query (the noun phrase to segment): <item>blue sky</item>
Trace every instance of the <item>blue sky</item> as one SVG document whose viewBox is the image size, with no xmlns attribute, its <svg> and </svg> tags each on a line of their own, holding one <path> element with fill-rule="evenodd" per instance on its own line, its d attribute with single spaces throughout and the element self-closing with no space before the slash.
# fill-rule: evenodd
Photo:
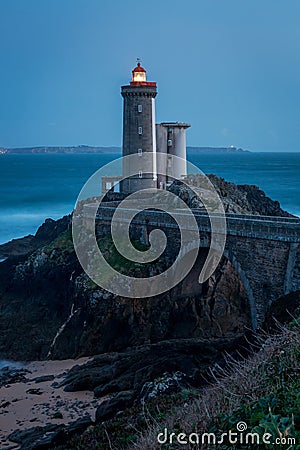
<svg viewBox="0 0 300 450">
<path fill-rule="evenodd" d="M 6 147 L 44 145 L 77 145 L 84 144 L 106 146 L 121 145 L 122 125 L 122 99 L 120 95 L 120 85 L 128 83 L 137 57 L 141 57 L 148 74 L 148 81 L 157 81 L 159 93 L 156 102 L 157 121 L 177 120 L 190 122 L 193 126 L 188 131 L 188 146 L 224 146 L 233 145 L 254 151 L 300 151 L 300 2 L 296 0 L 154 0 L 150 1 L 56 0 L 0 0 L 0 106 L 0 146 Z"/>
</svg>

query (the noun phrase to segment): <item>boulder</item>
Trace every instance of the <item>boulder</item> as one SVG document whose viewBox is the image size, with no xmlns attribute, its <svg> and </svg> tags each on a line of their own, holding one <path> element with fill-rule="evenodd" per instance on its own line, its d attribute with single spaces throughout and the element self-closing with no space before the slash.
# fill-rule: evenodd
<svg viewBox="0 0 300 450">
<path fill-rule="evenodd" d="M 57 425 L 55 424 L 50 424 L 43 427 L 39 426 L 34 427 L 24 430 L 17 430 L 8 436 L 10 441 L 17 443 L 21 445 L 20 450 L 45 450 L 50 448 L 53 446 L 62 444 L 76 434 L 82 432 L 93 423 L 89 415 L 85 415 L 85 416 L 67 425 L 61 424 Z"/>
<path fill-rule="evenodd" d="M 136 398 L 146 396 L 145 391 L 141 394 L 144 385 L 162 376 L 167 371 L 169 375 L 170 390 L 201 382 L 203 374 L 211 364 L 221 360 L 224 351 L 233 352 L 247 343 L 239 335 L 234 338 L 213 340 L 195 339 L 169 340 L 128 350 L 110 355 L 106 354 L 98 356 L 82 365 L 74 367 L 67 373 L 60 385 L 65 387 L 66 391 L 89 390 L 94 390 L 95 396 L 100 397 L 117 393 L 133 391 Z M 167 383 L 164 384 L 167 390 Z"/>
<path fill-rule="evenodd" d="M 32 380 L 33 381 L 36 383 L 40 383 L 54 380 L 54 375 L 45 375 L 37 377 Z"/>
<path fill-rule="evenodd" d="M 114 417 L 117 412 L 122 411 L 133 403 L 134 399 L 134 390 L 128 390 L 126 391 L 122 391 L 103 401 L 96 411 L 96 422 L 100 422 L 105 421 Z"/>
<path fill-rule="evenodd" d="M 146 382 L 142 387 L 140 395 L 142 403 L 149 399 L 157 397 L 161 395 L 177 393 L 184 389 L 190 388 L 190 384 L 186 381 L 186 375 L 181 372 L 176 372 L 172 374 L 166 373 L 150 382 Z"/>
<path fill-rule="evenodd" d="M 30 372 L 26 369 L 7 366 L 3 367 L 0 371 L 0 387 L 7 384 L 10 384 L 22 382 L 26 382 L 27 380 L 26 375 Z"/>
</svg>

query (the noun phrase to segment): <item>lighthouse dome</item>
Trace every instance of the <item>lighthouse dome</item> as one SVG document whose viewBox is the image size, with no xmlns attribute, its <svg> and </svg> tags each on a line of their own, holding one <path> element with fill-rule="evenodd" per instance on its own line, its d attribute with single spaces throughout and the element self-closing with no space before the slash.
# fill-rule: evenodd
<svg viewBox="0 0 300 450">
<path fill-rule="evenodd" d="M 135 72 L 145 72 L 146 74 L 146 70 L 141 66 L 140 62 L 138 62 L 136 67 L 134 68 L 132 72 L 134 73 Z"/>
</svg>

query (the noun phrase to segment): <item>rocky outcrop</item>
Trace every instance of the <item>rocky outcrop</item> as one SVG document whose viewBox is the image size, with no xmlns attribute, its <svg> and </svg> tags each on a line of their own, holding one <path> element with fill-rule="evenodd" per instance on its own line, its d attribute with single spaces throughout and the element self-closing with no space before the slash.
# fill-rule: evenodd
<svg viewBox="0 0 300 450">
<path fill-rule="evenodd" d="M 72 275 L 82 272 L 72 247 L 68 248 L 67 242 L 71 243 L 71 235 L 69 231 L 68 236 L 61 234 L 54 247 L 50 245 L 42 248 L 28 257 L 18 257 L 10 258 L 0 264 L 0 357 L 19 360 L 46 359 L 51 343 L 59 328 L 69 315 L 74 297 L 73 285 L 71 281 Z"/>
<path fill-rule="evenodd" d="M 29 235 L 24 237 L 20 239 L 14 239 L 7 243 L 0 245 L 0 258 L 4 258 L 8 257 L 26 255 L 51 242 L 70 227 L 71 223 L 71 216 L 69 215 L 55 221 L 55 220 L 48 218 L 38 229 L 35 235 Z"/>
<path fill-rule="evenodd" d="M 147 299 L 129 299 L 116 296 L 95 286 L 82 271 L 74 251 L 71 237 L 70 220 L 69 216 L 58 221 L 46 220 L 26 248 L 18 240 L 0 247 L 0 254 L 10 257 L 0 265 L 0 357 L 21 360 L 53 358 L 57 359 L 72 358 L 82 355 L 93 355 L 110 351 L 120 351 L 130 347 L 172 339 L 211 338 L 228 338 L 234 335 L 242 335 L 246 327 L 250 327 L 250 317 L 246 293 L 242 283 L 229 261 L 224 258 L 213 276 L 205 285 L 199 285 L 198 278 L 205 250 L 200 255 L 195 267 L 181 284 L 167 293 Z M 239 187 L 216 177 L 211 177 L 226 204 L 235 212 L 259 213 L 280 215 L 284 214 L 277 203 L 269 199 L 255 187 Z M 181 186 L 174 184 L 180 193 Z"/>
<path fill-rule="evenodd" d="M 161 395 L 172 394 L 182 391 L 184 389 L 190 388 L 190 385 L 187 379 L 187 375 L 182 372 L 177 371 L 171 374 L 167 372 L 149 382 L 144 383 L 140 395 L 142 404 L 152 398 L 156 398 Z"/>
<path fill-rule="evenodd" d="M 237 337 L 230 339 L 174 339 L 157 343 L 129 349 L 123 352 L 117 352 L 100 355 L 83 365 L 73 367 L 59 386 L 65 386 L 65 391 L 93 390 L 96 397 L 103 397 L 104 401 L 97 408 L 96 420 L 101 421 L 109 419 L 117 412 L 132 404 L 135 399 L 145 400 L 163 393 L 174 392 L 192 385 L 198 385 L 204 382 L 203 375 L 209 366 L 221 360 L 223 351 L 234 352 L 246 344 L 246 340 Z M 167 372 L 163 378 L 159 378 L 163 372 Z"/>
<path fill-rule="evenodd" d="M 293 217 L 291 214 L 281 209 L 279 202 L 271 199 L 258 187 L 254 185 L 237 185 L 213 174 L 208 175 L 208 177 L 218 193 L 224 206 L 225 212 L 232 213 L 277 216 Z M 198 174 L 196 175 L 188 175 L 186 178 L 186 182 L 192 187 L 202 187 L 206 185 L 202 175 Z M 187 196 L 189 206 L 194 207 L 204 207 L 201 203 L 194 203 L 194 196 L 193 192 L 187 193 L 186 186 L 181 186 L 181 197 Z M 177 190 L 181 183 L 176 181 L 170 188 L 173 192 Z"/>
<path fill-rule="evenodd" d="M 102 422 L 109 419 L 113 418 L 117 412 L 122 411 L 133 403 L 134 399 L 134 390 L 129 390 L 127 391 L 121 391 L 115 394 L 109 398 L 105 399 L 97 409 L 95 418 L 97 422 Z"/>
<path fill-rule="evenodd" d="M 78 312 L 70 321 L 60 335 L 52 349 L 52 358 L 59 359 L 66 356 L 66 351 L 71 351 L 70 342 L 73 344 L 73 353 L 67 353 L 67 357 L 73 357 L 79 354 L 97 354 L 110 351 L 119 351 L 130 347 L 157 342 L 165 339 L 192 338 L 227 337 L 244 333 L 245 327 L 250 327 L 250 316 L 247 301 L 247 297 L 242 284 L 230 263 L 226 259 L 206 285 L 200 286 L 198 282 L 199 269 L 196 265 L 193 271 L 175 288 L 159 296 L 143 299 L 130 299 L 118 297 L 99 288 L 89 289 L 89 281 L 85 274 L 75 280 L 76 305 Z M 75 341 L 78 348 L 74 347 Z"/>
<path fill-rule="evenodd" d="M 270 306 L 267 312 L 265 321 L 264 328 L 268 330 L 277 329 L 279 324 L 283 324 L 291 322 L 294 318 L 299 317 L 300 309 L 300 290 L 297 290 L 281 297 L 274 301 Z"/>
<path fill-rule="evenodd" d="M 243 334 L 245 327 L 250 326 L 246 295 L 242 284 L 230 263 L 225 260 L 216 273 L 205 286 L 200 286 L 197 279 L 200 269 L 196 265 L 194 269 L 179 286 L 160 296 L 147 299 L 127 299 L 116 296 L 93 285 L 82 271 L 73 249 L 70 232 L 66 231 L 51 244 L 22 259 L 9 259 L 1 264 L 0 277 L 1 296 L 0 301 L 1 310 L 0 321 L 0 354 L 10 359 L 21 360 L 50 358 L 55 359 L 73 358 L 82 355 L 91 355 L 109 351 L 119 351 L 129 347 L 156 342 L 166 339 L 201 337 L 227 337 L 236 334 Z"/>
<path fill-rule="evenodd" d="M 65 441 L 70 439 L 75 434 L 83 432 L 92 422 L 91 418 L 88 415 L 66 425 L 62 424 L 57 425 L 55 424 L 49 424 L 45 426 L 38 426 L 23 430 L 16 430 L 9 436 L 9 440 L 20 445 L 20 450 L 47 450 L 53 446 L 63 444 Z"/>
<path fill-rule="evenodd" d="M 4 386 L 4 385 L 17 383 L 21 382 L 25 382 L 27 380 L 26 375 L 28 374 L 28 370 L 21 368 L 8 366 L 4 366 L 0 371 L 0 387 Z M 0 408 L 5 406 L 2 405 L 4 404 L 0 404 Z"/>
</svg>

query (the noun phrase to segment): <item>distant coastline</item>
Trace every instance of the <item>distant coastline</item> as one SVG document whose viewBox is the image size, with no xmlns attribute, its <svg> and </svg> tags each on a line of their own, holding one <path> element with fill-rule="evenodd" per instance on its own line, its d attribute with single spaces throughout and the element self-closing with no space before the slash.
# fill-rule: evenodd
<svg viewBox="0 0 300 450">
<path fill-rule="evenodd" d="M 116 154 L 121 153 L 121 148 L 112 146 L 113 147 L 102 147 L 94 146 L 81 145 L 77 146 L 37 146 L 33 147 L 11 148 L 0 148 L 0 154 L 86 154 Z M 222 153 L 249 153 L 249 151 L 231 146 L 229 147 L 187 147 L 187 154 L 213 153 L 217 154 Z"/>
<path fill-rule="evenodd" d="M 187 153 L 190 154 L 211 153 L 218 153 L 216 154 L 223 153 L 250 153 L 250 151 L 249 150 L 245 150 L 241 148 L 233 147 L 235 146 L 231 146 L 229 147 L 187 147 Z"/>
<path fill-rule="evenodd" d="M 78 146 L 37 146 L 33 147 L 11 148 L 0 148 L 0 154 L 77 154 L 90 153 L 109 154 L 113 154 L 120 153 L 121 151 L 120 147 L 100 147 L 92 146 L 80 145 Z"/>
</svg>

